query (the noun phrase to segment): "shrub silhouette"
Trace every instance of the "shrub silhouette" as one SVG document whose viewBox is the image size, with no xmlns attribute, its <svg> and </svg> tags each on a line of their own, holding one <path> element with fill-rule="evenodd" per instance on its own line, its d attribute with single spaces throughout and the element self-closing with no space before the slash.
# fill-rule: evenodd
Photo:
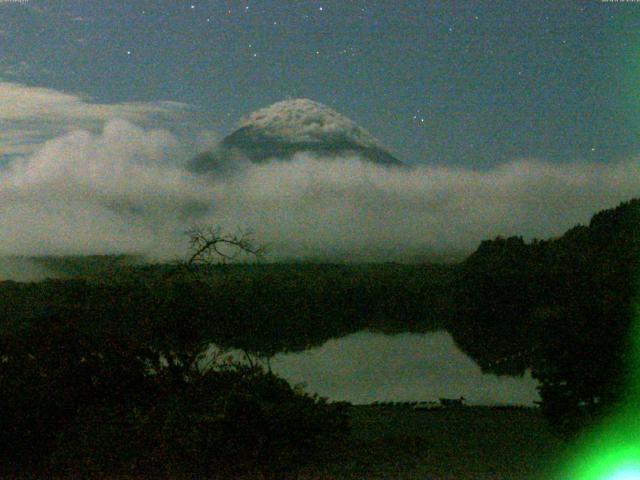
<svg viewBox="0 0 640 480">
<path fill-rule="evenodd" d="M 125 336 L 100 331 L 73 312 L 59 312 L 33 321 L 17 332 L 0 334 L 0 387 L 4 393 L 0 400 L 0 442 L 3 471 L 23 474 L 27 472 L 38 476 L 65 475 L 73 477 L 94 477 L 104 475 L 130 475 L 180 477 L 234 478 L 245 474 L 260 474 L 266 478 L 281 478 L 314 459 L 328 445 L 347 431 L 348 421 L 345 409 L 292 389 L 287 382 L 257 366 L 248 366 L 235 363 L 218 364 L 204 372 L 194 367 L 198 351 L 196 342 L 191 350 L 160 352 L 130 340 Z"/>
</svg>

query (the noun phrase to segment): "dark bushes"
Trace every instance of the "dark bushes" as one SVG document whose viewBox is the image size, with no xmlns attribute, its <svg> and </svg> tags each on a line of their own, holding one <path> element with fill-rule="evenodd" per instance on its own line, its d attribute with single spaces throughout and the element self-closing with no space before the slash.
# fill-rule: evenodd
<svg viewBox="0 0 640 480">
<path fill-rule="evenodd" d="M 203 373 L 194 367 L 198 351 L 195 344 L 180 351 L 159 352 L 127 337 L 87 327 L 87 322 L 70 312 L 60 312 L 38 319 L 18 332 L 0 334 L 0 420 L 0 469 L 15 474 L 41 476 L 58 475 L 91 478 L 107 475 L 226 478 L 260 474 L 268 478 L 280 478 L 315 458 L 330 443 L 347 431 L 347 416 L 343 406 L 330 404 L 294 390 L 283 380 L 259 367 L 225 363 Z"/>
<path fill-rule="evenodd" d="M 640 198 L 594 215 L 589 226 L 576 226 L 557 239 L 526 243 L 519 237 L 484 242 L 462 265 L 454 286 L 455 316 L 449 327 L 457 343 L 486 371 L 501 374 L 518 374 L 529 368 L 540 383 L 541 408 L 556 432 L 564 436 L 571 436 L 593 421 L 615 409 L 627 394 L 635 366 L 630 354 L 638 341 L 632 334 L 640 268 Z"/>
</svg>

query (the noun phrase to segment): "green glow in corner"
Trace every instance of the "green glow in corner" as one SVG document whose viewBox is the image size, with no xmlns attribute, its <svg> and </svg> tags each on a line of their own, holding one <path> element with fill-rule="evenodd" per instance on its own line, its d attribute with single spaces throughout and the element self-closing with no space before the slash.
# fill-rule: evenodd
<svg viewBox="0 0 640 480">
<path fill-rule="evenodd" d="M 595 428 L 573 449 L 572 458 L 557 478 L 561 480 L 640 480 L 640 308 L 636 305 L 634 313 L 634 320 L 631 331 L 630 374 L 627 380 L 627 395 L 624 404 L 616 414 L 602 422 L 599 426 Z"/>
<path fill-rule="evenodd" d="M 575 480 L 640 480 L 640 416 L 638 410 L 627 408 L 615 417 L 607 420 L 598 428 L 593 431 L 574 451 L 572 459 L 558 479 Z"/>
<path fill-rule="evenodd" d="M 631 465 L 633 466 L 627 466 L 620 468 L 615 471 L 610 475 L 606 477 L 605 476 L 606 480 L 629 480 L 640 479 L 640 467 Z"/>
</svg>

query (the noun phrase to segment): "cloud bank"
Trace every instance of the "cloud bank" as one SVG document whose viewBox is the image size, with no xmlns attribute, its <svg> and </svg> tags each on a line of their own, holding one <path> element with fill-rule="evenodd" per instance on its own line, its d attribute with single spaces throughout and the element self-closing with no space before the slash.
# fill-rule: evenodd
<svg viewBox="0 0 640 480">
<path fill-rule="evenodd" d="M 640 191 L 640 159 L 632 158 L 613 164 L 586 163 L 552 164 L 534 159 L 520 159 L 486 170 L 441 166 L 419 166 L 409 169 L 389 169 L 353 157 L 325 158 L 299 153 L 293 160 L 256 165 L 245 162 L 219 176 L 195 175 L 185 167 L 201 146 L 209 146 L 219 137 L 215 132 L 192 128 L 189 139 L 153 125 L 157 115 L 164 115 L 177 132 L 191 124 L 187 106 L 175 103 L 105 105 L 55 91 L 0 82 L 0 154 L 10 152 L 0 164 L 0 255 L 135 253 L 161 259 L 185 257 L 189 251 L 185 230 L 197 224 L 218 225 L 230 232 L 242 227 L 253 230 L 256 241 L 269 246 L 271 260 L 298 258 L 369 260 L 413 260 L 435 253 L 472 252 L 483 239 L 512 235 L 542 238 L 557 236 L 578 223 L 587 223 L 593 213 L 638 195 Z"/>
<path fill-rule="evenodd" d="M 522 235 L 528 238 L 557 236 L 578 223 L 586 223 L 595 212 L 638 194 L 640 190 L 640 162 L 631 160 L 614 165 L 582 164 L 554 165 L 534 160 L 519 160 L 485 171 L 461 168 L 425 166 L 410 170 L 390 169 L 350 158 L 333 161 L 300 155 L 290 163 L 282 162 L 250 167 L 241 174 L 214 184 L 215 222 L 229 227 L 240 222 L 255 229 L 259 238 L 291 252 L 299 255 L 328 254 L 339 252 L 369 252 L 401 257 L 403 253 L 417 254 L 422 251 L 473 250 L 481 240 L 501 235 Z"/>
<path fill-rule="evenodd" d="M 27 86 L 23 84 L 0 81 L 0 156 L 33 153 L 42 142 L 76 129 L 82 128 L 94 131 L 98 129 L 107 121 L 115 119 L 124 119 L 141 124 L 153 122 L 184 120 L 192 108 L 180 102 L 130 102 L 111 104 L 94 103 L 90 98 L 65 93 L 50 89 Z"/>
<path fill-rule="evenodd" d="M 144 130 L 126 121 L 116 120 L 107 123 L 100 134 L 79 130 L 47 142 L 33 155 L 12 161 L 0 174 L 0 255 L 17 255 L 115 253 L 119 252 L 166 256 L 176 253 L 185 226 L 197 212 L 207 209 L 210 205 L 206 184 L 188 174 L 180 165 L 179 160 L 185 156 L 177 139 L 165 130 Z"/>
<path fill-rule="evenodd" d="M 520 160 L 485 171 L 458 168 L 427 166 L 410 169 L 389 169 L 353 158 L 329 159 L 299 155 L 292 161 L 246 166 L 229 175 L 217 178 L 195 176 L 183 168 L 190 153 L 176 137 L 166 130 L 144 129 L 124 120 L 110 121 L 98 135 L 80 129 L 44 143 L 36 153 L 16 159 L 0 172 L 0 253 L 21 255 L 135 252 L 163 258 L 185 255 L 187 246 L 183 231 L 195 224 L 219 225 L 228 231 L 241 227 L 253 230 L 257 241 L 270 245 L 271 259 L 313 257 L 393 260 L 424 252 L 472 251 L 482 239 L 516 234 L 540 238 L 559 235 L 577 223 L 585 223 L 596 212 L 640 193 L 640 162 L 635 159 L 613 165 L 587 163 L 555 165 L 533 160 Z"/>
</svg>

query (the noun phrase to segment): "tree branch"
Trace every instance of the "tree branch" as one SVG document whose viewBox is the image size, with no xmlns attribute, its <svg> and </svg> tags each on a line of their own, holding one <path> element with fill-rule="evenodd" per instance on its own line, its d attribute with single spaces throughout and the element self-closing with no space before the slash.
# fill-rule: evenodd
<svg viewBox="0 0 640 480">
<path fill-rule="evenodd" d="M 190 239 L 190 247 L 193 252 L 187 262 L 187 265 L 193 265 L 199 263 L 210 264 L 220 260 L 224 262 L 236 260 L 239 256 L 244 254 L 253 256 L 259 260 L 263 258 L 266 253 L 266 247 L 255 244 L 251 231 L 245 230 L 240 230 L 234 235 L 223 234 L 220 227 L 194 227 L 186 232 Z"/>
</svg>

